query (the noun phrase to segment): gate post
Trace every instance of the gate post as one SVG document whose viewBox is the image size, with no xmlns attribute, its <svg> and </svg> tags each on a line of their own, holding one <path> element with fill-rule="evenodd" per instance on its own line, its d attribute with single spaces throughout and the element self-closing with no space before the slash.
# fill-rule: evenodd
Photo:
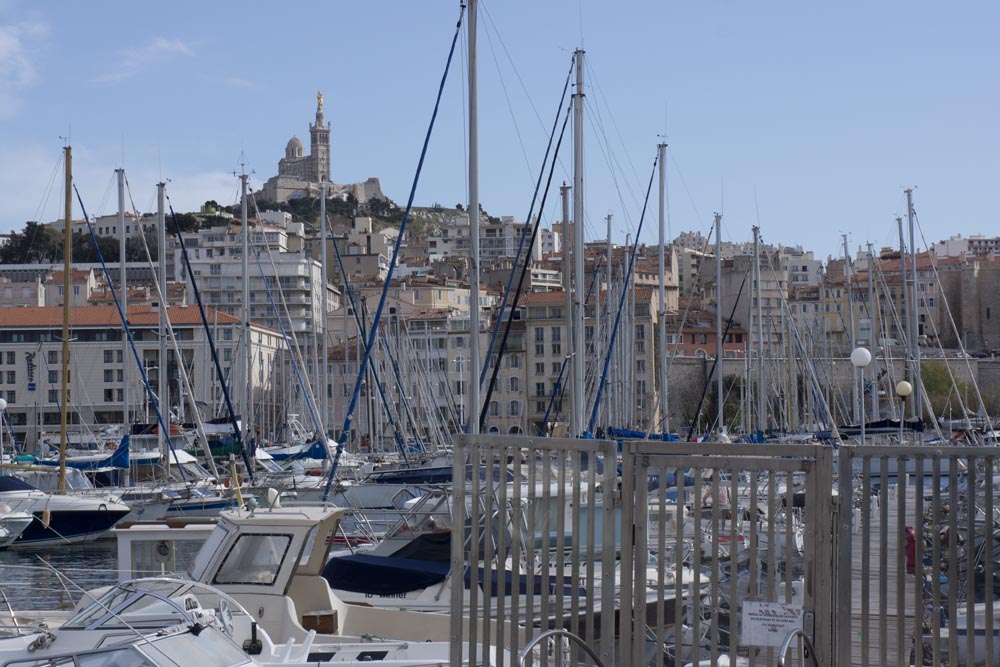
<svg viewBox="0 0 1000 667">
<path fill-rule="evenodd" d="M 834 534 L 832 491 L 832 447 L 820 446 L 815 449 L 814 475 L 815 485 L 812 491 L 812 505 L 815 509 L 813 534 L 814 556 L 812 563 L 807 565 L 806 595 L 812 594 L 814 617 L 810 628 L 809 619 L 804 619 L 804 631 L 811 634 L 818 664 L 829 665 L 837 664 L 833 661 L 834 611 L 833 568 L 835 563 L 833 542 Z"/>
<path fill-rule="evenodd" d="M 836 575 L 836 590 L 835 605 L 836 615 L 834 629 L 836 640 L 835 665 L 851 665 L 852 629 L 852 589 L 853 507 L 853 481 L 852 448 L 841 444 L 838 454 L 838 464 L 837 551 L 834 571 Z"/>
</svg>

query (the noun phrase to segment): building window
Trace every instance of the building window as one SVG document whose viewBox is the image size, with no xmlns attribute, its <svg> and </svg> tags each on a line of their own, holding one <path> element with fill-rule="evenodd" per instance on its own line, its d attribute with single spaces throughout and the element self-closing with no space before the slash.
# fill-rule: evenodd
<svg viewBox="0 0 1000 667">
<path fill-rule="evenodd" d="M 509 416 L 515 417 L 516 416 L 520 416 L 520 403 L 516 400 L 512 400 L 509 404 Z"/>
<path fill-rule="evenodd" d="M 455 391 L 456 395 L 464 395 L 465 381 L 461 380 L 457 380 L 455 384 Z"/>
<path fill-rule="evenodd" d="M 544 337 L 544 328 L 538 327 L 534 329 L 535 342 L 544 342 L 545 338 Z"/>
<path fill-rule="evenodd" d="M 58 378 L 57 371 L 53 370 L 49 370 L 47 374 L 48 378 L 48 384 L 54 384 L 58 382 Z"/>
<path fill-rule="evenodd" d="M 114 355 L 114 350 L 104 350 L 103 353 L 104 363 L 108 364 L 113 363 Z"/>
<path fill-rule="evenodd" d="M 635 326 L 635 336 L 636 340 L 645 340 L 645 326 L 640 324 Z"/>
<path fill-rule="evenodd" d="M 509 392 L 520 392 L 519 378 L 515 376 L 509 378 Z"/>
<path fill-rule="evenodd" d="M 7 381 L 7 384 L 16 384 L 16 371 L 7 371 L 6 377 Z"/>
<path fill-rule="evenodd" d="M 561 340 L 561 327 L 557 326 L 553 326 L 551 329 L 551 339 L 553 342 Z M 541 332 L 541 329 L 536 330 Z M 537 334 L 536 337 L 537 340 Z"/>
<path fill-rule="evenodd" d="M 637 341 L 635 344 L 635 352 L 638 354 L 645 354 L 645 345 L 644 341 Z"/>
<path fill-rule="evenodd" d="M 59 390 L 54 390 L 49 390 L 48 395 L 48 403 L 59 403 Z"/>
<path fill-rule="evenodd" d="M 13 365 L 16 363 L 15 358 L 15 353 L 13 352 L 7 352 L 6 355 L 6 361 L 7 365 Z"/>
<path fill-rule="evenodd" d="M 104 402 L 109 403 L 114 402 L 114 389 L 104 389 Z"/>
<path fill-rule="evenodd" d="M 594 331 L 594 327 L 591 325 L 587 325 L 585 328 L 585 340 L 589 341 L 593 339 Z"/>
<path fill-rule="evenodd" d="M 547 403 L 544 401 L 536 401 L 536 412 L 543 413 L 547 411 Z"/>
<path fill-rule="evenodd" d="M 104 381 L 106 384 L 114 381 L 113 375 L 114 377 L 113 369 L 104 369 Z"/>
<path fill-rule="evenodd" d="M 58 364 L 58 351 L 51 350 L 47 352 L 47 363 L 52 364 Z"/>
<path fill-rule="evenodd" d="M 515 369 L 520 368 L 520 357 L 516 355 L 507 356 L 507 368 L 511 369 Z"/>
<path fill-rule="evenodd" d="M 562 370 L 562 362 L 552 362 L 551 367 L 551 372 L 556 375 L 560 374 Z"/>
<path fill-rule="evenodd" d="M 545 396 L 547 395 L 544 382 L 536 382 L 536 396 Z"/>
<path fill-rule="evenodd" d="M 561 343 L 552 343 L 551 347 L 551 351 L 552 355 L 557 356 L 561 355 Z"/>
<path fill-rule="evenodd" d="M 540 343 L 536 343 L 535 348 L 535 356 L 544 356 L 545 352 L 544 348 L 544 344 Z M 544 368 L 543 370 L 538 372 L 544 372 Z"/>
<path fill-rule="evenodd" d="M 538 362 L 535 366 L 535 373 L 540 375 L 545 373 L 544 372 L 544 363 L 542 362 Z"/>
<path fill-rule="evenodd" d="M 641 359 L 636 359 L 636 373 L 645 373 L 645 360 Z"/>
<path fill-rule="evenodd" d="M 500 417 L 500 407 L 498 401 L 491 401 L 490 403 L 489 412 L 490 416 L 495 417 Z"/>
</svg>

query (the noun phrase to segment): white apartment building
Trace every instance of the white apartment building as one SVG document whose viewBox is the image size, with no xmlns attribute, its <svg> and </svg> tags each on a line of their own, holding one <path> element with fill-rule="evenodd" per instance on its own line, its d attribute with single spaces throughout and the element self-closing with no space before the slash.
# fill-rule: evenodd
<svg viewBox="0 0 1000 667">
<path fill-rule="evenodd" d="M 0 395 L 8 401 L 7 412 L 17 440 L 31 449 L 42 432 L 60 430 L 62 307 L 0 308 Z M 80 432 L 100 424 L 121 424 L 125 422 L 124 379 L 128 369 L 130 404 L 127 409 L 131 420 L 155 420 L 133 356 L 123 354 L 123 333 L 117 309 L 108 305 L 71 308 L 69 416 L 70 431 Z M 254 406 L 269 406 L 276 415 L 275 402 L 281 399 L 274 390 L 274 357 L 282 342 L 277 332 L 253 323 L 250 338 L 255 361 L 249 383 L 237 378 L 240 320 L 209 309 L 220 362 L 231 379 L 228 386 L 237 388 L 233 394 L 240 408 L 249 385 Z M 212 409 L 222 401 L 222 389 L 215 372 L 206 335 L 197 308 L 176 306 L 167 309 L 197 401 Z M 140 306 L 129 307 L 128 318 L 140 356 L 154 389 L 159 376 L 158 309 Z M 179 374 L 176 357 L 171 350 L 167 376 L 171 385 L 171 406 L 175 413 L 184 413 L 179 408 Z"/>
</svg>

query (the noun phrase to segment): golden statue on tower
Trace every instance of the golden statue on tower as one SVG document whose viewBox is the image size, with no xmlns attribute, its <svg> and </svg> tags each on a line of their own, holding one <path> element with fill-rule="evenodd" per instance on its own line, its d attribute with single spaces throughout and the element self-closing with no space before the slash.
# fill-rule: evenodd
<svg viewBox="0 0 1000 667">
<path fill-rule="evenodd" d="M 321 113 L 323 109 L 323 96 L 322 92 L 317 92 L 317 113 Z"/>
</svg>

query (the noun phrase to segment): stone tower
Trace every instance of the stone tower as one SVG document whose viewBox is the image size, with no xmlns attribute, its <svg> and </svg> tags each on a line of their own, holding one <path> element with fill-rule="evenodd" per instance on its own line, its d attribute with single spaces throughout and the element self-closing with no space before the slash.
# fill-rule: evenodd
<svg viewBox="0 0 1000 667">
<path fill-rule="evenodd" d="M 320 91 L 317 95 L 317 109 L 314 123 L 310 123 L 310 160 L 309 173 L 306 180 L 314 182 L 330 182 L 330 124 L 324 122 L 323 105 L 323 96 Z"/>
</svg>

